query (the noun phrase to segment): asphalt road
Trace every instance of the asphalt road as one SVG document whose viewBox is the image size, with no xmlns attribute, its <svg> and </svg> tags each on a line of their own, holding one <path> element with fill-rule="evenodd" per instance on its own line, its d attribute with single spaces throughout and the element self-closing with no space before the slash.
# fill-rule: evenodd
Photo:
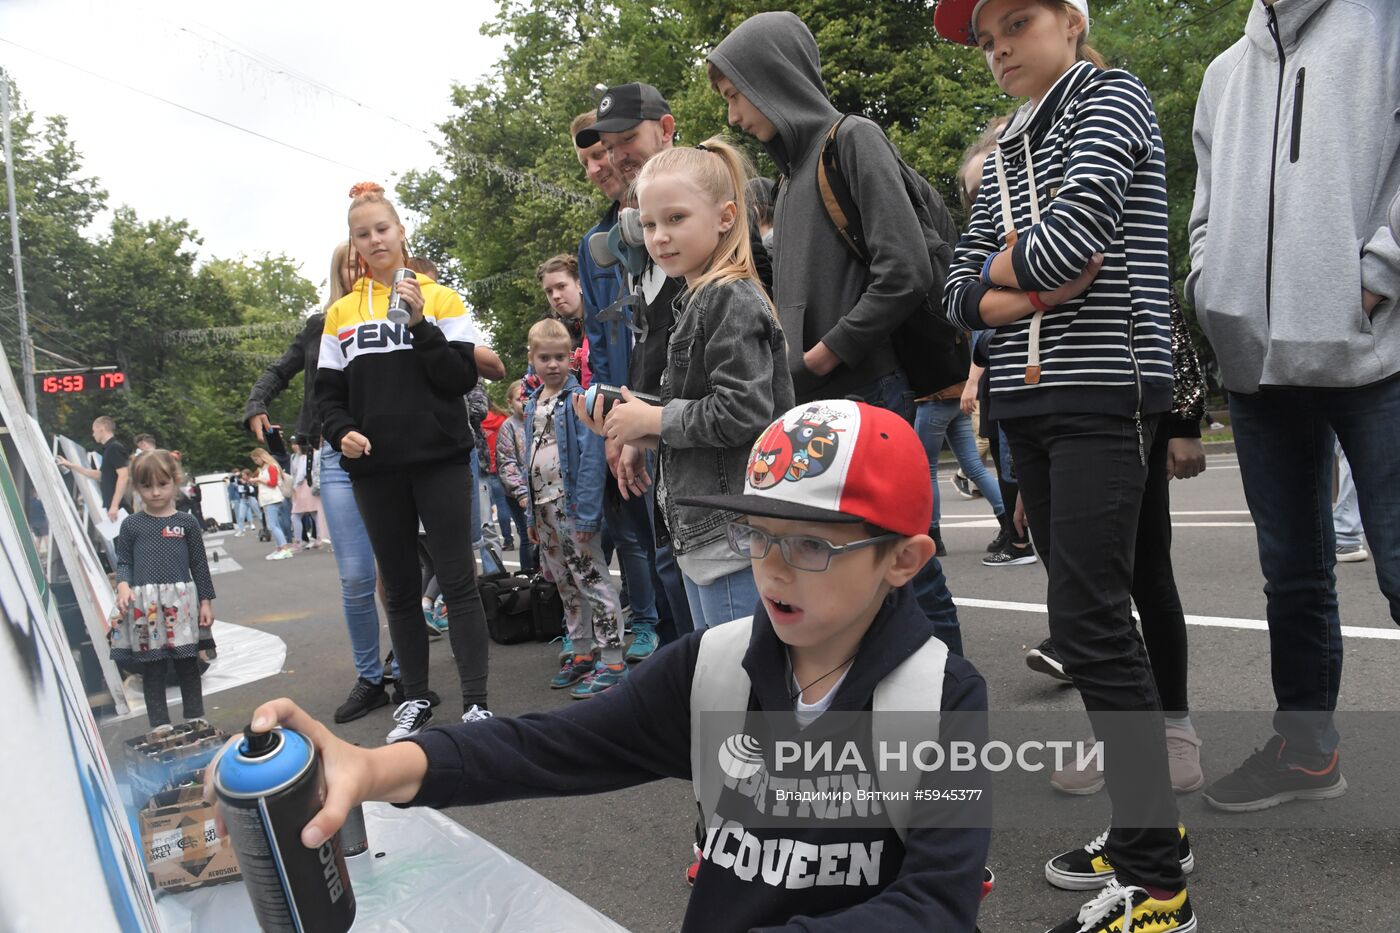
<svg viewBox="0 0 1400 933">
<path fill-rule="evenodd" d="M 1394 759 L 1400 714 L 1358 716 L 1351 734 L 1366 736 L 1342 751 L 1352 790 L 1340 802 L 1293 804 L 1262 814 L 1221 819 L 1208 813 L 1198 794 L 1179 798 L 1198 858 L 1189 889 L 1204 931 L 1334 931 L 1394 933 L 1400 926 L 1394 891 L 1400 880 L 1400 823 L 1393 817 Z M 1216 455 L 1201 478 L 1173 484 L 1176 573 L 1185 609 L 1191 617 L 1191 703 L 1202 727 L 1207 780 L 1226 773 L 1267 737 L 1267 714 L 1245 723 L 1211 711 L 1267 711 L 1273 708 L 1263 594 L 1254 536 L 1233 455 Z M 634 931 L 677 929 L 689 894 L 682 875 L 689 861 L 694 807 L 688 784 L 668 781 L 598 797 L 512 803 L 449 811 L 451 816 Z M 287 662 L 281 675 L 208 697 L 208 718 L 228 730 L 240 728 L 261 700 L 286 694 L 327 722 L 353 682 L 332 554 L 322 550 L 277 563 L 260 560 L 269 546 L 227 536 L 224 547 L 245 569 L 216 577 L 218 618 L 263 629 L 287 641 Z M 986 677 L 994 710 L 1079 710 L 1074 691 L 1025 668 L 1022 654 L 1045 636 L 1044 571 L 1040 566 L 988 569 L 979 561 L 996 528 L 985 502 L 958 499 L 945 480 L 943 535 L 951 553 L 943 563 L 960 610 L 967 655 Z M 1041 866 L 1051 855 L 1092 838 L 1104 801 L 1062 797 L 1043 788 L 1044 824 L 999 829 L 990 856 L 998 881 L 979 922 L 986 933 L 1042 930 L 1074 913 L 1085 896 L 1056 890 L 1046 884 Z M 1369 563 L 1338 565 L 1343 625 L 1350 626 L 1340 707 L 1360 713 L 1400 710 L 1400 643 Z M 491 704 L 498 716 L 559 707 L 572 701 L 545 683 L 556 667 L 553 646 L 526 644 L 491 648 Z M 391 726 L 388 707 L 335 730 L 347 740 L 375 746 Z M 454 694 L 455 672 L 445 638 L 432 647 L 431 680 L 445 698 Z M 110 744 L 143 731 L 139 721 L 105 725 Z M 461 714 L 450 697 L 439 710 L 447 717 Z M 1217 720 L 1228 737 L 1210 732 Z"/>
</svg>

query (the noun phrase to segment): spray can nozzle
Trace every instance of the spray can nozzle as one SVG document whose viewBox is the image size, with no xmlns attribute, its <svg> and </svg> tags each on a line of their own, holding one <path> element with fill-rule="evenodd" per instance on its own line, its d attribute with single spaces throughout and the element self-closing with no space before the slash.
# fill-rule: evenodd
<svg viewBox="0 0 1400 933">
<path fill-rule="evenodd" d="M 278 743 L 278 737 L 274 731 L 260 732 L 254 732 L 250 723 L 244 730 L 244 739 L 242 751 L 243 756 L 247 758 L 261 758 L 271 753 Z"/>
</svg>

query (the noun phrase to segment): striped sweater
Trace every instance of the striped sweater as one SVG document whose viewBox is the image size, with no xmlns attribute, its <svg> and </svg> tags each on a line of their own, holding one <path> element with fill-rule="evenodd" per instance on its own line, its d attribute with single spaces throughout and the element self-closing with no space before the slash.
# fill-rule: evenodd
<svg viewBox="0 0 1400 933">
<path fill-rule="evenodd" d="M 1162 140 L 1149 94 L 1137 78 L 1121 70 L 1105 71 L 1079 61 L 1060 78 L 1036 108 L 1022 106 L 999 139 L 1016 239 L 1011 258 L 1022 290 L 1050 291 L 1078 277 L 1095 251 L 1104 253 L 1104 266 L 1086 293 L 1043 314 L 1039 339 L 1041 377 L 1037 385 L 1026 382 L 1031 317 L 995 329 L 990 348 L 991 413 L 999 419 L 1055 413 L 1110 413 L 1128 416 L 1166 411 L 1171 405 L 1172 371 L 1165 164 Z M 968 329 L 986 329 L 978 308 L 987 289 L 980 277 L 985 258 L 1005 247 L 1002 195 L 994 157 L 986 160 L 978 198 L 957 249 L 944 294 L 944 308 L 950 320 Z M 1041 221 L 1033 225 L 1029 177 L 1034 176 Z"/>
</svg>

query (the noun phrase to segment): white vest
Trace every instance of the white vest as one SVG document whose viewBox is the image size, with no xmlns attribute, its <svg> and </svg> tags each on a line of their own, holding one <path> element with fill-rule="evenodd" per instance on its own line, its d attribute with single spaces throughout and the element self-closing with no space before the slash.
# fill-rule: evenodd
<svg viewBox="0 0 1400 933">
<path fill-rule="evenodd" d="M 742 663 L 750 642 L 754 620 L 751 616 L 708 629 L 702 635 L 690 693 L 691 731 L 691 764 L 693 788 L 706 826 L 717 809 L 720 785 L 702 789 L 697 776 L 706 771 L 706 756 L 718 754 L 715 748 L 705 747 L 704 736 L 718 734 L 716 730 L 696 728 L 703 715 L 708 723 L 717 715 L 728 715 L 735 721 L 728 734 L 742 732 L 752 683 Z M 927 739 L 937 739 L 948 648 L 940 639 L 931 636 L 924 645 L 884 677 L 874 692 L 872 740 L 877 748 L 887 735 L 894 741 L 890 719 L 882 720 L 881 713 L 897 713 L 906 722 L 909 711 L 929 714 Z M 914 791 L 921 774 L 915 769 L 880 771 L 881 791 Z M 913 796 L 907 801 L 888 800 L 881 803 L 901 841 L 906 835 Z"/>
</svg>

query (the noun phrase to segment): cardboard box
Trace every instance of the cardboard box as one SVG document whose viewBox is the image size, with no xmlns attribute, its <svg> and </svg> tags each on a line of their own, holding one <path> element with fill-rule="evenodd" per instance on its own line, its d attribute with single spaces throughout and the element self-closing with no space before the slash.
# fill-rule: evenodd
<svg viewBox="0 0 1400 933">
<path fill-rule="evenodd" d="M 241 875 L 230 840 L 217 838 L 214 821 L 214 806 L 203 801 L 203 784 L 197 783 L 157 793 L 138 815 L 144 855 L 153 886 L 159 890 L 176 892 L 239 879 Z M 185 774 L 181 779 L 191 779 L 194 775 Z"/>
</svg>

